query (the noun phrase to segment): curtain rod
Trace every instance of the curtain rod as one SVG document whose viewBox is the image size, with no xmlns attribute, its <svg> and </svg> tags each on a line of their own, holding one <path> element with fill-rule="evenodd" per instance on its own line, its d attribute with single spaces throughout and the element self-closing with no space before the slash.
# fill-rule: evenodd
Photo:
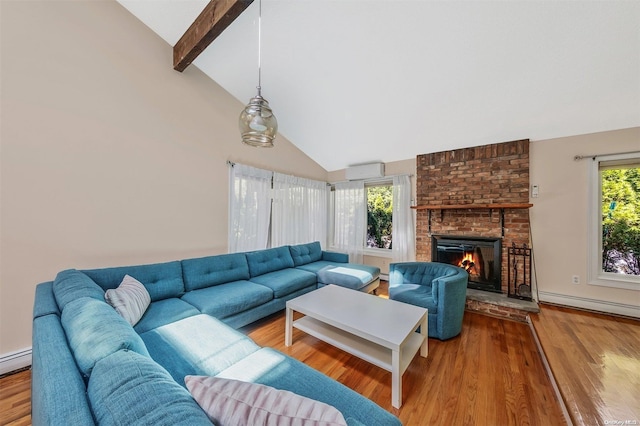
<svg viewBox="0 0 640 426">
<path fill-rule="evenodd" d="M 626 152 L 623 152 L 604 154 L 580 155 L 578 155 L 574 156 L 574 161 L 579 161 L 585 159 L 590 158 L 594 160 L 599 157 L 615 155 L 636 154 L 640 154 L 640 151 L 630 151 Z"/>
<path fill-rule="evenodd" d="M 414 174 L 410 174 L 409 173 L 405 174 L 400 174 L 385 176 L 384 177 L 367 180 L 364 181 L 367 183 L 372 182 L 383 181 L 391 179 L 394 177 L 406 176 L 411 177 L 409 178 L 414 177 Z M 227 159 L 226 164 L 232 167 L 233 167 L 237 164 Z M 345 181 L 340 181 L 329 183 L 328 181 L 327 185 L 333 185 L 336 183 L 349 182 L 349 180 L 343 180 Z"/>
</svg>

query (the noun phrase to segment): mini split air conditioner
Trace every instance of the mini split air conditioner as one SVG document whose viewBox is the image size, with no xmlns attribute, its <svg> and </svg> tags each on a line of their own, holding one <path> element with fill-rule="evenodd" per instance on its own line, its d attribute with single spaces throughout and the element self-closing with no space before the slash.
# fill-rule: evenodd
<svg viewBox="0 0 640 426">
<path fill-rule="evenodd" d="M 345 176 L 347 180 L 361 180 L 373 178 L 379 178 L 384 177 L 385 173 L 385 163 L 370 163 L 372 164 L 367 164 L 352 166 L 348 167 L 345 172 Z"/>
</svg>

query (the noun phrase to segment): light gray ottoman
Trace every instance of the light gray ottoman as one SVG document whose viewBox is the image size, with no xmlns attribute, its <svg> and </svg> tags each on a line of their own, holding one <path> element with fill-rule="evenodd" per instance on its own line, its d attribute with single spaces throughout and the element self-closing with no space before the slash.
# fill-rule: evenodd
<svg viewBox="0 0 640 426">
<path fill-rule="evenodd" d="M 346 266 L 327 266 L 321 269 L 317 272 L 318 280 L 318 288 L 322 287 L 329 284 L 333 284 L 352 289 L 368 293 L 372 292 L 375 294 L 380 282 L 380 268 L 371 266 L 358 264 L 349 264 Z"/>
</svg>

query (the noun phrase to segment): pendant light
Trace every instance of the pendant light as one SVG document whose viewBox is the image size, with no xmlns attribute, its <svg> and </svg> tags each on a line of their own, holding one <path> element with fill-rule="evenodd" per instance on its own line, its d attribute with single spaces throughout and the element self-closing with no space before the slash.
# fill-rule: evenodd
<svg viewBox="0 0 640 426">
<path fill-rule="evenodd" d="M 261 96 L 261 0 L 259 0 L 258 35 L 258 77 L 257 96 L 251 98 L 249 102 L 240 115 L 239 120 L 239 126 L 242 137 L 242 141 L 246 144 L 255 147 L 274 147 L 273 142 L 277 132 L 277 120 L 270 107 L 268 101 Z"/>
</svg>

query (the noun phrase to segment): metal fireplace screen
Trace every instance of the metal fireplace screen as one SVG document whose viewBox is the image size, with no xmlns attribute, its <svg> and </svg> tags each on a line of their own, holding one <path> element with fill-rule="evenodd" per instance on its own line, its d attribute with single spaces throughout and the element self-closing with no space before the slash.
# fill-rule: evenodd
<svg viewBox="0 0 640 426">
<path fill-rule="evenodd" d="M 495 238 L 470 237 L 465 236 L 436 235 L 432 237 L 432 261 L 452 264 L 464 268 L 469 274 L 468 287 L 476 289 L 501 293 L 501 239 Z"/>
</svg>

